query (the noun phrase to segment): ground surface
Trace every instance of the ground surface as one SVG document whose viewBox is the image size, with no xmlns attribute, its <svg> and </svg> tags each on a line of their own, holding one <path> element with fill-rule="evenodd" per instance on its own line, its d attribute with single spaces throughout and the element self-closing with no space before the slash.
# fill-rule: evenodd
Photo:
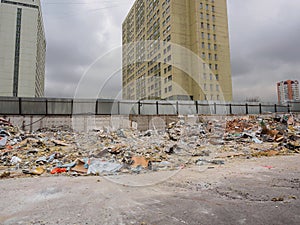
<svg viewBox="0 0 300 225">
<path fill-rule="evenodd" d="M 128 175 L 109 177 L 47 177 L 0 180 L 0 224 L 152 224 L 247 224 L 300 224 L 300 155 L 267 158 L 235 159 L 223 165 L 211 168 L 207 165 L 184 169 L 178 172 L 164 172 L 136 175 Z"/>
</svg>

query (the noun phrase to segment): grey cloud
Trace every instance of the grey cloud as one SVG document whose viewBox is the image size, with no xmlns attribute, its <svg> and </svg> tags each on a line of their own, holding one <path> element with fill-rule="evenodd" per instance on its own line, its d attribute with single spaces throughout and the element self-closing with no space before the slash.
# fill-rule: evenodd
<svg viewBox="0 0 300 225">
<path fill-rule="evenodd" d="M 86 69 L 91 82 L 86 88 L 94 89 L 100 92 L 100 97 L 113 98 L 120 92 L 121 82 L 121 72 L 115 66 L 120 64 L 120 56 L 110 57 L 105 60 L 100 60 L 90 68 L 90 66 L 97 58 L 106 54 L 121 46 L 122 30 L 122 23 L 134 0 L 106 2 L 102 4 L 88 4 L 84 5 L 68 4 L 47 5 L 43 2 L 44 20 L 46 30 L 48 51 L 47 56 L 46 92 L 48 96 L 73 97 Z M 228 0 L 230 36 L 233 84 L 235 100 L 240 100 L 259 95 L 263 101 L 276 101 L 276 82 L 286 79 L 299 79 L 300 69 L 298 65 L 300 58 L 300 46 L 298 38 L 300 34 L 300 2 L 293 0 L 254 0 L 248 1 Z M 103 84 L 110 75 L 110 81 Z M 85 0 L 85 2 L 93 2 Z"/>
<path fill-rule="evenodd" d="M 276 83 L 281 80 L 290 79 L 299 79 L 300 69 L 298 65 L 300 58 L 300 44 L 299 40 L 300 32 L 299 26 L 300 16 L 299 12 L 300 8 L 300 2 L 291 0 L 265 0 L 237 1 L 229 0 L 229 8 L 231 48 L 233 84 L 235 100 L 244 100 L 248 97 L 253 97 L 258 96 L 265 101 L 277 102 Z"/>
</svg>

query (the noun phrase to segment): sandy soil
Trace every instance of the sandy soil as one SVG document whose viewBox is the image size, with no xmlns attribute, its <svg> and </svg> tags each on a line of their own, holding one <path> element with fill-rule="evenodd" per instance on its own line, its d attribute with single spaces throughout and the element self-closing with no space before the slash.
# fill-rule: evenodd
<svg viewBox="0 0 300 225">
<path fill-rule="evenodd" d="M 229 161 L 224 165 L 210 167 L 206 165 L 183 169 L 179 171 L 151 173 L 147 174 L 104 177 L 67 177 L 59 176 L 0 180 L 0 224 L 152 224 L 247 224 L 300 224 L 300 155 L 267 158 L 237 159 Z"/>
</svg>

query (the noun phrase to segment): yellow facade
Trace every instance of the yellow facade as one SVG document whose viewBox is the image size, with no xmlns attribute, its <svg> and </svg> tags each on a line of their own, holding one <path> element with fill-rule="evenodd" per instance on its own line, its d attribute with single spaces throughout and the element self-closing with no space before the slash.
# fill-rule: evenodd
<svg viewBox="0 0 300 225">
<path fill-rule="evenodd" d="M 137 0 L 134 4 L 123 23 L 123 57 L 122 61 L 123 65 L 122 71 L 123 81 L 123 98 L 133 100 L 151 99 L 192 100 L 232 101 L 232 87 L 229 43 L 227 9 L 226 0 Z"/>
</svg>

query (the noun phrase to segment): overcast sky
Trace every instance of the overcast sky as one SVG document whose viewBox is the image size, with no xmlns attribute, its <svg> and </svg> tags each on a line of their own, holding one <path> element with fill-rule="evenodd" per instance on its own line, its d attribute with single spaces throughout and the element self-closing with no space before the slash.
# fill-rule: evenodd
<svg viewBox="0 0 300 225">
<path fill-rule="evenodd" d="M 119 94 L 121 85 L 120 56 L 122 22 L 135 0 L 42 0 L 44 24 L 46 33 L 47 44 L 46 73 L 46 96 L 53 97 L 74 97 L 77 88 L 82 78 L 88 79 L 89 74 L 98 74 L 98 80 L 93 81 L 97 86 L 100 81 L 98 93 L 104 98 L 115 98 Z M 276 87 L 276 82 L 287 79 L 300 79 L 300 0 L 228 0 L 228 7 L 233 85 L 234 101 L 242 101 L 248 98 L 259 96 L 261 101 L 268 102 L 277 102 Z M 108 75 L 112 78 L 107 82 Z"/>
</svg>

